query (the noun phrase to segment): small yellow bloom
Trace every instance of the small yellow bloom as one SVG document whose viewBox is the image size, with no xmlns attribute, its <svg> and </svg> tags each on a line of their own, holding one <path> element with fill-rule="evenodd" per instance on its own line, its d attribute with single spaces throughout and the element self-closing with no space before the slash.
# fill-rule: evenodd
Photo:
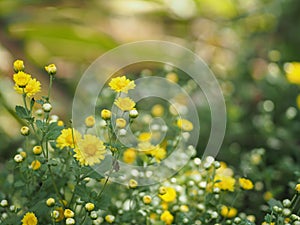
<svg viewBox="0 0 300 225">
<path fill-rule="evenodd" d="M 170 81 L 170 82 L 177 83 L 178 81 L 178 77 L 176 73 L 172 72 L 171 72 L 166 75 L 166 79 Z"/>
<path fill-rule="evenodd" d="M 145 195 L 144 197 L 143 195 L 143 200 L 144 204 L 150 204 L 152 200 L 151 196 L 147 195 Z"/>
<path fill-rule="evenodd" d="M 268 191 L 264 193 L 263 197 L 266 202 L 273 198 L 273 194 L 269 191 Z"/>
<path fill-rule="evenodd" d="M 40 146 L 34 146 L 33 149 L 33 153 L 36 155 L 38 155 L 42 153 L 42 147 Z"/>
<path fill-rule="evenodd" d="M 27 157 L 27 153 L 25 151 L 21 151 L 20 154 L 23 158 L 26 158 Z"/>
<path fill-rule="evenodd" d="M 49 207 L 54 205 L 55 203 L 55 199 L 53 198 L 48 198 L 46 201 L 46 205 L 49 206 Z"/>
<path fill-rule="evenodd" d="M 135 105 L 135 103 L 131 98 L 127 97 L 124 98 L 120 97 L 116 99 L 114 103 L 117 107 L 124 111 L 129 111 L 133 109 L 134 109 Z"/>
<path fill-rule="evenodd" d="M 63 220 L 64 218 L 64 209 L 62 207 L 58 207 L 57 209 L 56 207 L 54 211 L 53 209 L 52 215 L 55 220 L 55 222 L 59 222 Z"/>
<path fill-rule="evenodd" d="M 45 66 L 45 68 L 46 72 L 50 75 L 55 75 L 57 71 L 57 69 L 55 65 L 56 64 L 51 64 L 47 66 Z"/>
<path fill-rule="evenodd" d="M 74 212 L 73 211 L 69 209 L 65 209 L 64 212 L 64 217 L 66 218 L 70 218 L 74 217 Z"/>
<path fill-rule="evenodd" d="M 128 93 L 128 90 L 133 89 L 135 88 L 135 84 L 134 81 L 130 81 L 130 80 L 125 77 L 127 76 L 123 76 L 121 77 L 117 77 L 112 79 L 109 84 L 110 88 L 116 92 L 121 92 Z"/>
<path fill-rule="evenodd" d="M 300 183 L 296 185 L 295 189 L 297 193 L 300 193 Z"/>
<path fill-rule="evenodd" d="M 22 127 L 21 127 L 20 131 L 23 136 L 28 136 L 30 132 L 30 131 L 29 127 L 25 126 L 24 126 Z"/>
<path fill-rule="evenodd" d="M 167 202 L 171 202 L 175 201 L 177 195 L 175 189 L 171 187 L 165 187 L 165 189 L 166 193 L 164 194 L 159 194 L 159 196 L 163 201 Z M 161 193 L 161 190 L 160 191 Z"/>
<path fill-rule="evenodd" d="M 117 128 L 124 128 L 125 127 L 127 123 L 125 119 L 121 118 L 117 118 L 116 120 L 116 124 Z"/>
<path fill-rule="evenodd" d="M 159 188 L 159 195 L 163 195 L 167 193 L 167 191 L 166 187 L 162 186 Z"/>
<path fill-rule="evenodd" d="M 166 157 L 167 153 L 165 149 L 158 146 L 155 150 L 151 151 L 151 155 L 155 158 L 158 163 Z"/>
<path fill-rule="evenodd" d="M 115 219 L 116 218 L 112 215 L 106 215 L 105 217 L 105 221 L 109 223 L 113 223 Z"/>
<path fill-rule="evenodd" d="M 22 60 L 16 60 L 15 62 L 14 60 L 13 67 L 15 72 L 24 71 L 25 68 L 24 63 Z"/>
<path fill-rule="evenodd" d="M 103 109 L 101 112 L 101 118 L 105 120 L 107 120 L 111 118 L 111 111 L 107 109 Z"/>
<path fill-rule="evenodd" d="M 31 77 L 31 75 L 26 73 L 22 71 L 19 71 L 19 72 L 13 75 L 13 79 L 16 85 L 21 88 L 25 88 L 29 81 L 30 81 Z"/>
<path fill-rule="evenodd" d="M 22 220 L 22 225 L 36 225 L 38 224 L 38 220 L 34 213 L 30 212 L 29 212 L 25 214 Z"/>
<path fill-rule="evenodd" d="M 151 136 L 153 135 L 149 132 L 143 132 L 138 136 L 138 140 L 142 142 L 147 142 L 151 140 Z"/>
<path fill-rule="evenodd" d="M 245 190 L 249 190 L 253 189 L 254 186 L 251 180 L 244 178 L 239 178 L 239 184 L 241 188 Z"/>
<path fill-rule="evenodd" d="M 151 110 L 152 115 L 156 117 L 161 117 L 164 113 L 164 109 L 162 105 L 158 104 L 157 104 L 153 106 Z"/>
<path fill-rule="evenodd" d="M 288 81 L 293 84 L 297 84 L 300 85 L 300 63 L 298 62 L 290 62 L 292 63 L 288 63 L 285 67 L 286 75 Z"/>
<path fill-rule="evenodd" d="M 90 211 L 94 210 L 95 206 L 93 203 L 86 203 L 85 205 L 85 209 L 88 211 Z"/>
<path fill-rule="evenodd" d="M 60 119 L 57 123 L 58 126 L 64 126 L 64 122 L 61 120 Z"/>
<path fill-rule="evenodd" d="M 161 214 L 160 219 L 161 221 L 165 222 L 166 225 L 171 225 L 174 219 L 174 216 L 167 210 L 165 211 Z"/>
<path fill-rule="evenodd" d="M 236 216 L 237 214 L 237 209 L 232 207 L 230 207 L 223 205 L 221 208 L 221 215 L 226 218 L 232 218 Z"/>
<path fill-rule="evenodd" d="M 88 134 L 83 136 L 85 137 L 79 141 L 78 144 L 74 150 L 76 154 L 74 156 L 79 162 L 83 167 L 83 165 L 87 166 L 91 166 L 95 164 L 99 163 L 105 158 L 106 148 L 102 141 L 97 138 L 97 137 L 93 135 Z"/>
<path fill-rule="evenodd" d="M 180 211 L 183 212 L 188 212 L 189 211 L 189 207 L 186 205 L 181 205 L 180 207 Z"/>
<path fill-rule="evenodd" d="M 74 148 L 76 144 L 81 138 L 81 134 L 77 130 L 73 129 L 73 133 L 71 128 L 67 128 L 62 130 L 60 135 L 56 140 L 56 146 L 62 149 L 65 147 L 69 147 Z"/>
<path fill-rule="evenodd" d="M 216 175 L 214 179 L 214 182 L 216 182 L 214 185 L 214 187 L 217 187 L 221 189 L 222 190 L 227 190 L 232 192 L 234 191 L 234 187 L 235 183 L 236 182 L 234 178 L 230 176 L 218 175 Z"/>
<path fill-rule="evenodd" d="M 130 179 L 129 182 L 129 188 L 133 189 L 137 188 L 138 184 L 138 182 L 136 180 L 132 179 Z"/>
<path fill-rule="evenodd" d="M 86 127 L 90 128 L 94 126 L 95 124 L 95 120 L 94 116 L 89 116 L 85 119 L 85 123 Z"/>
<path fill-rule="evenodd" d="M 128 149 L 124 151 L 123 156 L 123 161 L 128 164 L 130 164 L 134 162 L 136 158 L 136 151 L 134 149 L 130 148 L 128 148 Z"/>
<path fill-rule="evenodd" d="M 177 122 L 177 126 L 183 130 L 184 131 L 189 131 L 193 130 L 193 124 L 189 121 L 185 119 L 178 119 Z"/>
<path fill-rule="evenodd" d="M 31 166 L 30 166 L 32 170 L 38 170 L 41 166 L 41 165 L 40 161 L 36 160 L 34 160 L 33 162 L 32 160 Z"/>
<path fill-rule="evenodd" d="M 28 97 L 30 97 L 41 91 L 41 83 L 34 78 L 35 79 L 30 79 L 25 87 L 24 89 L 24 87 L 22 88 L 16 84 L 15 85 L 14 89 L 15 89 L 17 93 L 21 94 L 25 93 Z"/>
</svg>

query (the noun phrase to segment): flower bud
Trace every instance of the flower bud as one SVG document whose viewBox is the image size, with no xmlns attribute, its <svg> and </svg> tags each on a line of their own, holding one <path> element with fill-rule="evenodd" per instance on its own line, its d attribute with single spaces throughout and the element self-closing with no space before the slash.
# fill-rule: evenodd
<svg viewBox="0 0 300 225">
<path fill-rule="evenodd" d="M 116 124 L 117 128 L 124 128 L 126 125 L 126 120 L 122 118 L 117 118 L 116 120 Z"/>
<path fill-rule="evenodd" d="M 130 109 L 129 114 L 130 118 L 135 118 L 139 116 L 137 115 L 139 115 L 137 110 L 135 109 L 131 110 Z"/>
<path fill-rule="evenodd" d="M 109 120 L 111 117 L 111 111 L 106 109 L 103 109 L 101 112 L 101 118 L 105 120 Z"/>
<path fill-rule="evenodd" d="M 286 207 L 290 207 L 291 205 L 291 201 L 288 199 L 284 199 L 283 202 L 283 206 Z"/>
<path fill-rule="evenodd" d="M 66 221 L 66 225 L 71 225 L 75 224 L 75 220 L 72 218 L 67 218 Z"/>
<path fill-rule="evenodd" d="M 30 131 L 29 127 L 25 126 L 24 126 L 22 127 L 21 127 L 20 131 L 23 136 L 28 136 L 30 132 Z"/>
<path fill-rule="evenodd" d="M 131 178 L 129 182 L 129 186 L 131 189 L 135 189 L 138 185 L 138 182 L 136 180 L 132 179 Z"/>
<path fill-rule="evenodd" d="M 86 204 L 85 205 L 85 209 L 88 211 L 92 211 L 95 207 L 93 203 L 88 203 Z"/>
<path fill-rule="evenodd" d="M 151 196 L 147 195 L 146 194 L 143 198 L 144 205 L 145 204 L 150 204 L 152 200 Z"/>
<path fill-rule="evenodd" d="M 23 161 L 23 157 L 19 154 L 16 154 L 14 157 L 14 161 L 18 163 L 22 162 Z"/>
<path fill-rule="evenodd" d="M 162 195 L 166 194 L 167 192 L 166 188 L 163 186 L 159 188 L 159 194 Z"/>
<path fill-rule="evenodd" d="M 74 217 L 74 212 L 73 211 L 69 209 L 65 209 L 64 211 L 64 215 L 66 218 L 70 218 Z"/>
<path fill-rule="evenodd" d="M 46 205 L 49 206 L 49 207 L 54 205 L 55 203 L 55 199 L 53 198 L 48 198 L 46 201 Z"/>
<path fill-rule="evenodd" d="M 105 216 L 105 218 L 106 222 L 111 223 L 113 223 L 115 219 L 116 218 L 112 215 L 109 215 Z"/>
<path fill-rule="evenodd" d="M 57 69 L 55 65 L 56 64 L 51 64 L 47 66 L 45 66 L 45 68 L 46 72 L 50 75 L 55 75 L 57 71 Z"/>
<path fill-rule="evenodd" d="M 42 153 L 42 147 L 40 146 L 34 146 L 33 149 L 33 153 L 36 155 L 38 155 Z"/>
<path fill-rule="evenodd" d="M 90 215 L 91 219 L 96 219 L 98 216 L 96 211 L 92 211 Z"/>
<path fill-rule="evenodd" d="M 3 199 L 2 201 L 1 199 L 0 206 L 4 207 L 8 206 L 8 201 L 5 199 Z"/>
<path fill-rule="evenodd" d="M 42 107 L 45 113 L 46 112 L 50 112 L 52 109 L 52 105 L 49 103 L 44 103 Z"/>
<path fill-rule="evenodd" d="M 15 62 L 14 60 L 13 67 L 15 72 L 24 71 L 25 68 L 24 63 L 22 60 L 16 60 Z"/>
<path fill-rule="evenodd" d="M 296 185 L 295 189 L 297 193 L 300 193 L 300 183 Z"/>
<path fill-rule="evenodd" d="M 94 116 L 89 116 L 85 119 L 85 123 L 86 127 L 91 128 L 95 125 L 95 120 Z"/>
</svg>

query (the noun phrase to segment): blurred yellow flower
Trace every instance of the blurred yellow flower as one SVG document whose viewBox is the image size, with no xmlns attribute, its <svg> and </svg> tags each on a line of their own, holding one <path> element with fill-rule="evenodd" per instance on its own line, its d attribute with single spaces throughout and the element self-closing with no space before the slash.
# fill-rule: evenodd
<svg viewBox="0 0 300 225">
<path fill-rule="evenodd" d="M 65 209 L 64 212 L 65 219 L 66 218 L 70 218 L 74 217 L 74 212 L 73 211 L 69 209 Z"/>
<path fill-rule="evenodd" d="M 22 225 L 36 225 L 38 224 L 38 220 L 34 213 L 33 212 L 29 212 L 25 214 L 22 220 Z"/>
<path fill-rule="evenodd" d="M 74 150 L 76 154 L 74 156 L 79 162 L 81 165 L 90 166 L 95 165 L 93 164 L 99 163 L 105 158 L 106 148 L 102 141 L 100 140 L 95 136 L 88 134 L 83 136 L 85 137 L 79 141 L 78 140 L 78 144 Z"/>
<path fill-rule="evenodd" d="M 55 222 L 59 222 L 63 220 L 64 218 L 64 209 L 62 207 L 58 207 L 57 209 L 56 207 L 54 211 L 57 211 L 58 213 L 57 217 L 55 217 Z"/>
<path fill-rule="evenodd" d="M 236 182 L 234 178 L 230 176 L 219 175 L 217 174 L 214 179 L 214 187 L 217 187 L 221 189 L 222 190 L 227 190 L 232 192 L 234 191 L 234 187 L 235 183 Z"/>
<path fill-rule="evenodd" d="M 268 201 L 273 198 L 273 194 L 269 191 L 266 191 L 263 196 L 264 200 L 267 201 Z"/>
<path fill-rule="evenodd" d="M 156 117 L 161 117 L 164 113 L 164 109 L 162 105 L 158 104 L 157 104 L 153 106 L 151 110 L 152 115 Z"/>
<path fill-rule="evenodd" d="M 291 63 L 287 63 L 284 69 L 285 69 L 287 80 L 291 83 L 300 85 L 300 63 L 298 62 L 289 62 Z"/>
<path fill-rule="evenodd" d="M 55 65 L 56 64 L 51 64 L 47 66 L 45 66 L 45 68 L 46 72 L 50 75 L 55 75 L 57 71 L 57 69 Z"/>
<path fill-rule="evenodd" d="M 184 131 L 189 131 L 193 130 L 193 124 L 189 121 L 185 119 L 178 119 L 177 122 L 177 126 L 183 130 Z"/>
<path fill-rule="evenodd" d="M 30 80 L 31 79 L 31 75 L 26 73 L 22 71 L 19 71 L 19 72 L 13 75 L 13 79 L 15 83 L 18 87 L 22 88 L 26 87 L 26 86 Z"/>
<path fill-rule="evenodd" d="M 89 202 L 90 203 L 86 203 L 85 205 L 85 209 L 88 211 L 90 211 L 94 210 L 95 206 L 94 204 Z"/>
<path fill-rule="evenodd" d="M 167 202 L 171 202 L 175 201 L 177 195 L 175 189 L 171 187 L 165 187 L 165 194 L 159 194 L 159 196 L 163 201 Z"/>
<path fill-rule="evenodd" d="M 25 69 L 24 62 L 21 60 L 16 60 L 15 62 L 14 60 L 13 67 L 15 72 L 23 71 Z"/>
<path fill-rule="evenodd" d="M 147 195 L 145 195 L 144 197 L 143 195 L 143 200 L 144 204 L 150 204 L 152 200 L 151 196 Z"/>
<path fill-rule="evenodd" d="M 56 146 L 62 149 L 65 147 L 69 147 L 74 148 L 76 144 L 82 137 L 80 133 L 77 130 L 73 129 L 73 133 L 71 128 L 66 128 L 68 129 L 64 129 L 61 131 L 61 135 L 56 139 Z"/>
<path fill-rule="evenodd" d="M 32 170 L 38 170 L 41 166 L 41 165 L 40 161 L 36 160 L 32 161 L 32 162 L 30 166 Z"/>
<path fill-rule="evenodd" d="M 159 162 L 165 158 L 167 154 L 166 150 L 165 149 L 158 146 L 158 147 L 151 151 L 151 155 L 155 158 L 157 162 Z"/>
<path fill-rule="evenodd" d="M 88 116 L 87 118 L 86 116 L 85 123 L 86 127 L 90 128 L 94 126 L 95 124 L 95 117 L 93 116 Z"/>
<path fill-rule="evenodd" d="M 138 186 L 138 182 L 136 180 L 132 179 L 130 179 L 129 182 L 129 188 L 134 189 Z"/>
<path fill-rule="evenodd" d="M 298 184 L 297 184 L 295 188 L 296 192 L 300 193 L 300 183 Z"/>
<path fill-rule="evenodd" d="M 130 148 L 128 148 L 128 149 L 124 151 L 123 156 L 123 161 L 128 164 L 130 164 L 134 162 L 136 158 L 136 151 L 134 149 Z"/>
<path fill-rule="evenodd" d="M 171 82 L 177 83 L 178 82 L 178 78 L 177 74 L 173 72 L 169 72 L 166 76 L 166 79 L 170 81 Z"/>
<path fill-rule="evenodd" d="M 131 98 L 127 97 L 124 98 L 120 97 L 115 100 L 114 104 L 122 110 L 125 111 L 129 111 L 133 109 L 134 109 L 135 105 L 135 103 Z"/>
<path fill-rule="evenodd" d="M 109 223 L 113 223 L 115 219 L 115 216 L 111 215 L 106 215 L 105 217 L 105 221 Z"/>
<path fill-rule="evenodd" d="M 17 93 L 22 94 L 23 94 L 23 89 L 24 91 L 24 93 L 29 97 L 30 97 L 41 91 L 41 83 L 34 78 L 35 79 L 30 79 L 24 89 L 22 88 L 21 88 L 16 84 L 15 83 L 14 89 L 15 89 Z"/>
<path fill-rule="evenodd" d="M 122 128 L 126 127 L 127 122 L 126 121 L 124 118 L 117 118 L 116 121 L 116 127 L 118 128 Z"/>
<path fill-rule="evenodd" d="M 142 142 L 150 141 L 152 134 L 149 132 L 143 132 L 138 136 L 138 140 Z"/>
<path fill-rule="evenodd" d="M 245 190 L 249 190 L 253 189 L 254 186 L 251 180 L 244 178 L 239 178 L 239 184 L 241 188 Z"/>
<path fill-rule="evenodd" d="M 300 108 L 300 94 L 299 94 L 296 99 L 296 103 L 299 110 Z"/>
<path fill-rule="evenodd" d="M 221 215 L 226 218 L 232 218 L 236 216 L 237 214 L 237 209 L 232 207 L 230 207 L 223 205 L 221 208 Z"/>
<path fill-rule="evenodd" d="M 135 88 L 135 84 L 134 81 L 132 81 L 126 78 L 126 76 L 121 76 L 123 77 L 117 77 L 112 79 L 109 84 L 110 88 L 116 92 L 121 92 L 128 93 L 128 90 L 133 89 Z"/>
<path fill-rule="evenodd" d="M 171 225 L 174 219 L 174 216 L 167 210 L 165 211 L 161 214 L 160 219 L 161 221 L 165 222 L 166 225 Z"/>
<path fill-rule="evenodd" d="M 107 109 L 103 109 L 101 112 L 101 118 L 105 120 L 107 120 L 111 118 L 111 111 Z"/>
</svg>

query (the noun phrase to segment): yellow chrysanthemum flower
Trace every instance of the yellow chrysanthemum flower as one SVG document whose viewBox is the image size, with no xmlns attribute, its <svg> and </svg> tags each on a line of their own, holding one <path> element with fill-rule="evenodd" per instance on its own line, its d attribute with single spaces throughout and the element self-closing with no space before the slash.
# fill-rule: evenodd
<svg viewBox="0 0 300 225">
<path fill-rule="evenodd" d="M 79 162 L 81 165 L 90 166 L 95 165 L 93 164 L 99 163 L 104 159 L 106 151 L 106 147 L 104 145 L 102 141 L 101 141 L 95 136 L 88 134 L 84 136 L 84 138 L 79 141 L 78 144 L 74 150 L 76 154 L 74 156 Z"/>
<path fill-rule="evenodd" d="M 151 136 L 153 135 L 149 132 L 143 132 L 138 136 L 138 140 L 142 142 L 147 142 L 151 140 Z"/>
<path fill-rule="evenodd" d="M 151 110 L 152 115 L 158 117 L 162 116 L 164 113 L 164 109 L 162 105 L 158 104 L 157 104 L 153 106 Z"/>
<path fill-rule="evenodd" d="M 221 208 L 221 212 L 220 212 L 223 217 L 228 218 L 232 218 L 236 216 L 237 214 L 237 209 L 232 207 L 230 207 L 223 205 Z"/>
<path fill-rule="evenodd" d="M 32 96 L 41 91 L 41 83 L 34 78 L 35 79 L 30 79 L 28 83 L 27 84 L 24 89 L 24 93 L 29 97 Z M 17 93 L 22 94 L 23 94 L 23 88 L 20 88 L 16 83 L 14 89 L 15 89 Z"/>
<path fill-rule="evenodd" d="M 177 122 L 177 126 L 183 130 L 184 131 L 189 131 L 193 130 L 193 124 L 189 121 L 185 119 L 178 119 Z"/>
<path fill-rule="evenodd" d="M 163 201 L 167 202 L 171 202 L 175 201 L 177 195 L 175 189 L 171 187 L 164 187 L 165 189 L 165 193 L 163 194 L 159 194 L 159 196 Z"/>
<path fill-rule="evenodd" d="M 27 87 L 26 86 L 30 80 L 31 79 L 31 75 L 26 73 L 22 71 L 19 71 L 19 72 L 13 75 L 13 79 L 16 85 L 20 87 L 21 88 Z"/>
<path fill-rule="evenodd" d="M 93 116 L 88 116 L 85 120 L 85 125 L 89 128 L 90 128 L 94 126 L 96 121 L 95 122 L 95 117 Z"/>
<path fill-rule="evenodd" d="M 264 200 L 267 202 L 271 199 L 273 198 L 273 194 L 269 191 L 266 191 L 263 196 Z"/>
<path fill-rule="evenodd" d="M 295 189 L 297 193 L 300 193 L 300 183 L 296 185 Z"/>
<path fill-rule="evenodd" d="M 13 67 L 15 72 L 24 71 L 25 68 L 24 63 L 22 60 L 16 60 L 15 62 L 14 60 Z"/>
<path fill-rule="evenodd" d="M 132 81 L 126 78 L 126 76 L 121 76 L 123 77 L 117 77 L 112 79 L 109 84 L 110 88 L 116 92 L 121 92 L 128 93 L 129 90 L 135 88 L 135 84 L 134 81 Z"/>
<path fill-rule="evenodd" d="M 34 213 L 33 212 L 29 212 L 25 214 L 22 220 L 22 225 L 36 225 L 38 224 L 38 220 Z"/>
<path fill-rule="evenodd" d="M 135 105 L 135 103 L 131 98 L 127 97 L 124 98 L 120 97 L 116 99 L 114 103 L 117 107 L 124 111 L 129 111 L 133 109 L 134 109 Z"/>
<path fill-rule="evenodd" d="M 171 225 L 174 219 L 174 216 L 167 210 L 165 211 L 161 214 L 160 219 L 161 221 L 165 222 L 166 225 Z"/>
<path fill-rule="evenodd" d="M 136 158 L 136 151 L 134 149 L 130 148 L 126 150 L 125 150 L 123 154 L 123 160 L 125 163 L 130 164 L 134 162 Z"/>
<path fill-rule="evenodd" d="M 41 164 L 39 160 L 36 160 L 32 161 L 32 162 L 30 166 L 32 170 L 38 170 L 41 166 Z"/>
<path fill-rule="evenodd" d="M 158 163 L 166 157 L 167 153 L 165 149 L 158 146 L 155 150 L 151 151 L 151 155 L 155 158 Z"/>
<path fill-rule="evenodd" d="M 80 133 L 77 130 L 73 129 L 73 133 L 71 128 L 66 128 L 68 129 L 64 129 L 61 131 L 61 135 L 56 139 L 56 146 L 62 149 L 65 147 L 69 147 L 74 148 L 76 144 L 81 138 L 82 137 Z M 74 138 L 73 136 L 74 134 Z"/>
<path fill-rule="evenodd" d="M 298 62 L 290 62 L 292 63 L 288 63 L 285 67 L 286 74 L 287 80 L 291 83 L 300 85 L 300 63 Z"/>
<path fill-rule="evenodd" d="M 239 184 L 241 188 L 245 190 L 249 190 L 253 189 L 254 186 L 251 180 L 244 178 L 239 178 Z"/>
<path fill-rule="evenodd" d="M 56 64 L 48 64 L 50 65 L 46 66 L 45 67 L 46 72 L 50 75 L 55 75 L 57 71 L 57 69 L 55 65 Z"/>
<path fill-rule="evenodd" d="M 235 183 L 236 182 L 234 178 L 230 176 L 219 175 L 217 174 L 214 179 L 214 182 L 216 182 L 214 185 L 214 187 L 217 187 L 221 189 L 222 190 L 227 190 L 232 192 L 234 191 L 234 187 Z"/>
</svg>

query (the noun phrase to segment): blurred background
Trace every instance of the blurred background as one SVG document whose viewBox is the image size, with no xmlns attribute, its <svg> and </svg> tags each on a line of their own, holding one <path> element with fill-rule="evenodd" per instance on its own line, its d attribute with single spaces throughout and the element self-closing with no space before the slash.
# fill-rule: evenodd
<svg viewBox="0 0 300 225">
<path fill-rule="evenodd" d="M 224 93 L 227 109 L 227 130 L 223 146 L 217 158 L 235 167 L 240 175 L 247 176 L 256 181 L 256 189 L 261 195 L 253 195 L 247 199 L 249 206 L 258 204 L 263 194 L 266 201 L 270 196 L 283 197 L 291 185 L 299 178 L 300 146 L 299 134 L 300 130 L 299 114 L 300 98 L 297 105 L 297 97 L 299 93 L 299 86 L 286 80 L 287 63 L 300 61 L 300 1 L 294 0 L 124 0 L 92 0 L 88 1 L 76 0 L 49 1 L 45 0 L 0 0 L 0 162 L 3 162 L 14 154 L 22 139 L 19 134 L 20 122 L 14 116 L 14 106 L 20 99 L 13 89 L 12 77 L 13 73 L 12 64 L 15 59 L 23 59 L 28 72 L 41 81 L 43 87 L 47 87 L 48 78 L 43 66 L 54 62 L 58 68 L 54 89 L 54 112 L 67 121 L 71 116 L 72 98 L 78 81 L 85 70 L 99 56 L 109 50 L 124 43 L 149 39 L 163 40 L 177 43 L 190 49 L 203 58 L 216 76 Z M 300 77 L 300 69 L 296 75 Z M 207 126 L 203 123 L 204 131 Z M 209 135 L 208 128 L 205 135 Z M 201 142 L 199 148 L 203 147 Z"/>
</svg>

